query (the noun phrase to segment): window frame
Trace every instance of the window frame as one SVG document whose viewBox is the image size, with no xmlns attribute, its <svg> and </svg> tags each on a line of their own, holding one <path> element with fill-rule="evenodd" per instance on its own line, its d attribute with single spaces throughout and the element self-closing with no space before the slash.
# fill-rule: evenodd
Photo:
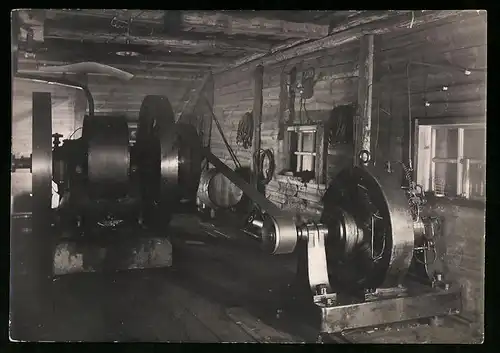
<svg viewBox="0 0 500 353">
<path fill-rule="evenodd" d="M 469 201 L 485 201 L 485 197 L 477 198 L 471 197 L 468 186 L 470 182 L 467 171 L 471 164 L 482 163 L 486 166 L 486 155 L 484 160 L 480 160 L 468 158 L 464 158 L 464 145 L 465 147 L 464 134 L 465 130 L 469 128 L 484 128 L 486 132 L 486 123 L 485 118 L 475 117 L 452 117 L 448 118 L 414 118 L 412 126 L 414 141 L 411 147 L 412 151 L 414 170 L 413 178 L 422 186 L 424 191 L 435 193 L 435 169 L 436 163 L 449 163 L 458 165 L 456 175 L 457 180 L 456 195 L 446 197 L 453 199 L 459 199 Z M 457 158 L 444 158 L 436 157 L 436 128 L 448 128 L 457 129 L 458 133 L 457 144 Z M 421 145 L 421 132 L 427 135 L 427 139 L 431 145 Z M 464 169 L 466 177 L 464 181 Z"/>
<path fill-rule="evenodd" d="M 299 160 L 302 165 L 304 156 L 312 156 L 315 177 L 314 180 L 316 184 L 324 184 L 325 182 L 326 161 L 327 149 L 324 124 L 321 122 L 314 122 L 316 123 L 300 124 L 289 124 L 285 126 L 285 132 L 287 136 L 285 140 L 286 146 L 284 146 L 284 150 L 287 155 L 286 162 L 282 175 L 286 175 L 287 172 L 295 172 L 299 165 Z M 313 143 L 314 147 L 312 152 L 306 152 L 302 151 L 301 136 L 302 138 L 304 133 L 313 133 Z M 291 140 L 292 133 L 298 133 L 298 146 L 297 150 L 292 150 L 292 145 Z M 297 156 L 297 165 L 295 166 L 295 170 L 292 170 L 292 155 Z"/>
</svg>

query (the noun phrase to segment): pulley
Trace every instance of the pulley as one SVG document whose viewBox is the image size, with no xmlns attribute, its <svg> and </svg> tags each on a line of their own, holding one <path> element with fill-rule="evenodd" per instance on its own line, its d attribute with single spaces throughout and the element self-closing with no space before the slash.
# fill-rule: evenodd
<svg viewBox="0 0 500 353">
<path fill-rule="evenodd" d="M 330 281 L 335 286 L 354 290 L 398 285 L 407 272 L 413 256 L 414 238 L 413 222 L 404 192 L 398 187 L 399 184 L 392 174 L 377 170 L 372 167 L 361 166 L 345 169 L 338 174 L 324 196 L 324 209 L 321 222 L 328 226 L 328 234 L 326 245 Z"/>
<path fill-rule="evenodd" d="M 167 97 L 159 96 L 146 96 L 141 106 L 137 135 L 138 170 L 139 174 L 144 207 L 144 213 L 148 213 L 152 210 L 159 209 L 163 212 L 173 212 L 174 204 L 181 199 L 187 199 L 194 202 L 201 172 L 201 144 L 196 130 L 193 126 L 188 124 L 174 123 L 174 114 Z"/>
</svg>

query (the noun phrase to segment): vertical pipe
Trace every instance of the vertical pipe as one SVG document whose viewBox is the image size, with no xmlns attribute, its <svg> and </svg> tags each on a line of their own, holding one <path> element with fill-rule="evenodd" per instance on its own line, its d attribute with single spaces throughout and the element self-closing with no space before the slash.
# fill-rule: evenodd
<svg viewBox="0 0 500 353">
<path fill-rule="evenodd" d="M 212 71 L 210 71 L 210 75 L 206 87 L 206 96 L 210 106 L 214 109 L 214 103 L 215 98 L 214 79 Z M 209 121 L 208 128 L 203 123 L 202 125 L 204 129 L 209 130 L 203 132 L 203 139 L 204 137 L 203 145 L 210 148 L 211 140 L 212 116 L 209 112 L 208 117 Z M 202 118 L 206 120 L 206 114 L 204 114 Z M 207 166 L 208 168 L 208 163 Z"/>
<path fill-rule="evenodd" d="M 263 81 L 264 67 L 260 65 L 256 67 L 254 74 L 254 92 L 253 113 L 254 129 L 252 149 L 252 156 L 256 156 L 253 160 L 252 168 L 254 176 L 254 186 L 257 186 L 259 171 L 260 160 L 261 138 L 262 109 L 263 101 Z"/>
</svg>

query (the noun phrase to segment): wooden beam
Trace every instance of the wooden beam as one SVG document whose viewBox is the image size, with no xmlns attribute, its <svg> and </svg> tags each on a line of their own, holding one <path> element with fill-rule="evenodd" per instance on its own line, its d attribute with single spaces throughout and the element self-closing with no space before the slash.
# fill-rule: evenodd
<svg viewBox="0 0 500 353">
<path fill-rule="evenodd" d="M 245 51 L 249 52 L 253 51 L 266 52 L 270 51 L 271 45 L 266 43 L 262 44 L 256 41 L 238 41 L 206 39 L 182 39 L 169 36 L 161 36 L 157 35 L 151 36 L 126 35 L 126 33 L 121 33 L 117 34 L 112 32 L 83 30 L 76 30 L 56 28 L 46 28 L 45 32 L 44 39 L 62 39 L 80 41 L 90 41 L 98 43 L 114 42 L 115 43 L 140 45 L 159 46 L 164 46 L 174 48 L 196 49 L 200 51 L 210 49 L 218 49 L 228 51 Z"/>
<path fill-rule="evenodd" d="M 55 39 L 49 39 L 43 43 L 43 45 L 35 54 L 36 59 L 42 61 L 65 61 L 69 62 L 86 61 L 94 61 L 106 64 L 138 64 L 142 63 L 165 66 L 185 66 L 218 67 L 230 63 L 231 59 L 223 57 L 217 57 L 198 54 L 194 55 L 170 53 L 159 50 L 151 50 L 142 46 L 136 46 L 123 44 L 107 43 L 83 43 L 71 40 Z M 137 52 L 139 56 L 120 56 L 115 53 L 124 51 Z M 19 48 L 20 56 L 24 56 L 25 51 Z"/>
<path fill-rule="evenodd" d="M 328 26 L 304 22 L 299 22 L 285 21 L 278 19 L 270 19 L 258 16 L 258 12 L 253 11 L 249 12 L 249 16 L 232 16 L 229 12 L 199 11 L 181 11 L 180 17 L 181 29 L 185 31 L 204 33 L 223 33 L 227 35 L 237 35 L 270 36 L 281 39 L 286 38 L 319 38 L 328 34 Z M 47 10 L 48 16 L 56 19 L 73 18 L 78 17 L 82 20 L 92 18 L 106 19 L 110 20 L 117 15 L 116 11 L 84 10 L 79 11 L 57 10 Z M 135 23 L 145 24 L 151 27 L 163 28 L 163 21 L 164 11 L 142 11 L 134 10 L 128 12 L 127 16 L 121 16 L 122 21 L 127 20 L 130 16 Z"/>
<path fill-rule="evenodd" d="M 192 109 L 191 111 L 185 111 L 186 107 L 190 105 L 193 109 L 194 111 L 194 109 L 198 103 L 203 93 L 204 89 L 204 88 L 209 81 L 211 76 L 211 72 L 210 71 L 206 73 L 202 81 L 200 82 L 199 87 L 196 88 L 194 92 L 189 99 L 179 112 L 176 112 L 177 117 L 177 121 L 182 122 L 183 122 L 185 118 L 185 117 L 189 115 L 184 113 L 192 113 Z M 209 108 L 212 109 L 212 106 Z M 202 102 L 205 103 L 207 102 Z"/>
<path fill-rule="evenodd" d="M 371 154 L 371 126 L 372 104 L 373 65 L 374 53 L 374 36 L 372 33 L 361 38 L 359 65 L 358 92 L 358 113 L 356 118 L 358 119 L 358 134 L 357 138 L 358 142 L 354 147 L 354 160 L 356 166 L 359 161 L 359 153 L 363 150 L 369 151 Z"/>
<path fill-rule="evenodd" d="M 279 102 L 278 133 L 278 154 L 276 159 L 277 163 L 277 170 L 279 174 L 287 166 L 286 162 L 286 155 L 288 155 L 288 151 L 285 152 L 285 145 L 288 150 L 288 138 L 287 140 L 288 133 L 286 130 L 285 112 L 287 108 L 288 91 L 287 86 L 287 74 L 283 71 L 280 75 L 280 85 Z"/>
<path fill-rule="evenodd" d="M 257 66 L 254 73 L 254 91 L 253 114 L 254 128 L 252 150 L 252 156 L 256 157 L 253 159 L 252 168 L 254 175 L 254 186 L 257 187 L 258 185 L 259 167 L 260 163 L 259 158 L 261 146 L 261 129 L 262 117 L 263 95 L 263 90 L 264 66 Z"/>
<path fill-rule="evenodd" d="M 291 22 L 280 20 L 274 20 L 256 16 L 251 18 L 234 17 L 221 12 L 216 13 L 210 12 L 189 12 L 187 11 L 183 13 L 183 25 L 188 27 L 192 30 L 207 32 L 222 32 L 229 35 L 244 34 L 250 34 L 272 36 L 287 38 L 319 38 L 328 34 L 328 26 L 310 23 L 296 22 Z M 258 11 L 253 13 L 258 15 Z"/>
<path fill-rule="evenodd" d="M 211 141 L 211 136 L 213 123 L 213 119 L 210 112 L 207 114 L 201 114 L 207 123 L 208 124 L 203 124 L 204 131 L 203 132 L 203 146 L 207 146 L 210 151 Z M 204 95 L 208 102 L 210 106 L 213 110 L 214 105 L 215 93 L 214 85 L 215 83 L 214 78 L 212 73 L 210 72 L 209 80 L 206 85 L 206 89 Z M 208 162 L 206 166 L 208 169 Z"/>
<path fill-rule="evenodd" d="M 294 66 L 288 74 L 288 83 L 287 96 L 284 98 L 288 100 L 287 101 L 284 119 L 285 123 L 285 126 L 294 122 L 295 118 L 295 90 L 297 75 L 297 70 Z M 283 169 L 287 170 L 291 168 L 290 154 L 291 148 L 291 143 L 290 134 L 286 131 L 284 132 L 283 149 Z M 284 85 L 287 85 L 286 81 Z"/>
<path fill-rule="evenodd" d="M 424 24 L 441 20 L 449 17 L 458 15 L 462 10 L 445 10 L 433 11 L 394 11 L 380 12 L 379 14 L 367 17 L 352 19 L 342 26 L 334 28 L 331 35 L 312 42 L 297 43 L 272 49 L 269 54 L 256 54 L 240 60 L 216 72 L 219 73 L 236 68 L 242 65 L 252 62 L 266 66 L 274 64 L 288 60 L 292 58 L 305 55 L 322 50 L 331 49 L 350 42 L 358 40 L 365 34 L 369 33 L 374 34 L 382 34 L 410 27 L 414 28 Z"/>
<path fill-rule="evenodd" d="M 287 85 L 287 75 L 284 71 L 280 75 L 280 88 L 279 99 L 280 103 L 279 108 L 279 124 L 278 141 L 282 141 L 284 138 L 286 128 L 285 127 L 286 122 L 285 121 L 285 112 L 287 105 L 288 92 Z"/>
</svg>

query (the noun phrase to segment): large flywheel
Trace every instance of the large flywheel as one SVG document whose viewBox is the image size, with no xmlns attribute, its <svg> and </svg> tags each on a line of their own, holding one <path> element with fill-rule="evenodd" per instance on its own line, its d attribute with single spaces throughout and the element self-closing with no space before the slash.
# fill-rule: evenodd
<svg viewBox="0 0 500 353">
<path fill-rule="evenodd" d="M 324 210 L 321 221 L 328 226 L 328 236 L 326 242 L 328 270 L 330 281 L 334 287 L 355 291 L 365 289 L 394 286 L 400 283 L 409 268 L 413 255 L 414 237 L 413 224 L 404 192 L 398 187 L 399 183 L 392 174 L 369 167 L 352 167 L 344 170 L 337 175 L 324 197 Z"/>
</svg>

